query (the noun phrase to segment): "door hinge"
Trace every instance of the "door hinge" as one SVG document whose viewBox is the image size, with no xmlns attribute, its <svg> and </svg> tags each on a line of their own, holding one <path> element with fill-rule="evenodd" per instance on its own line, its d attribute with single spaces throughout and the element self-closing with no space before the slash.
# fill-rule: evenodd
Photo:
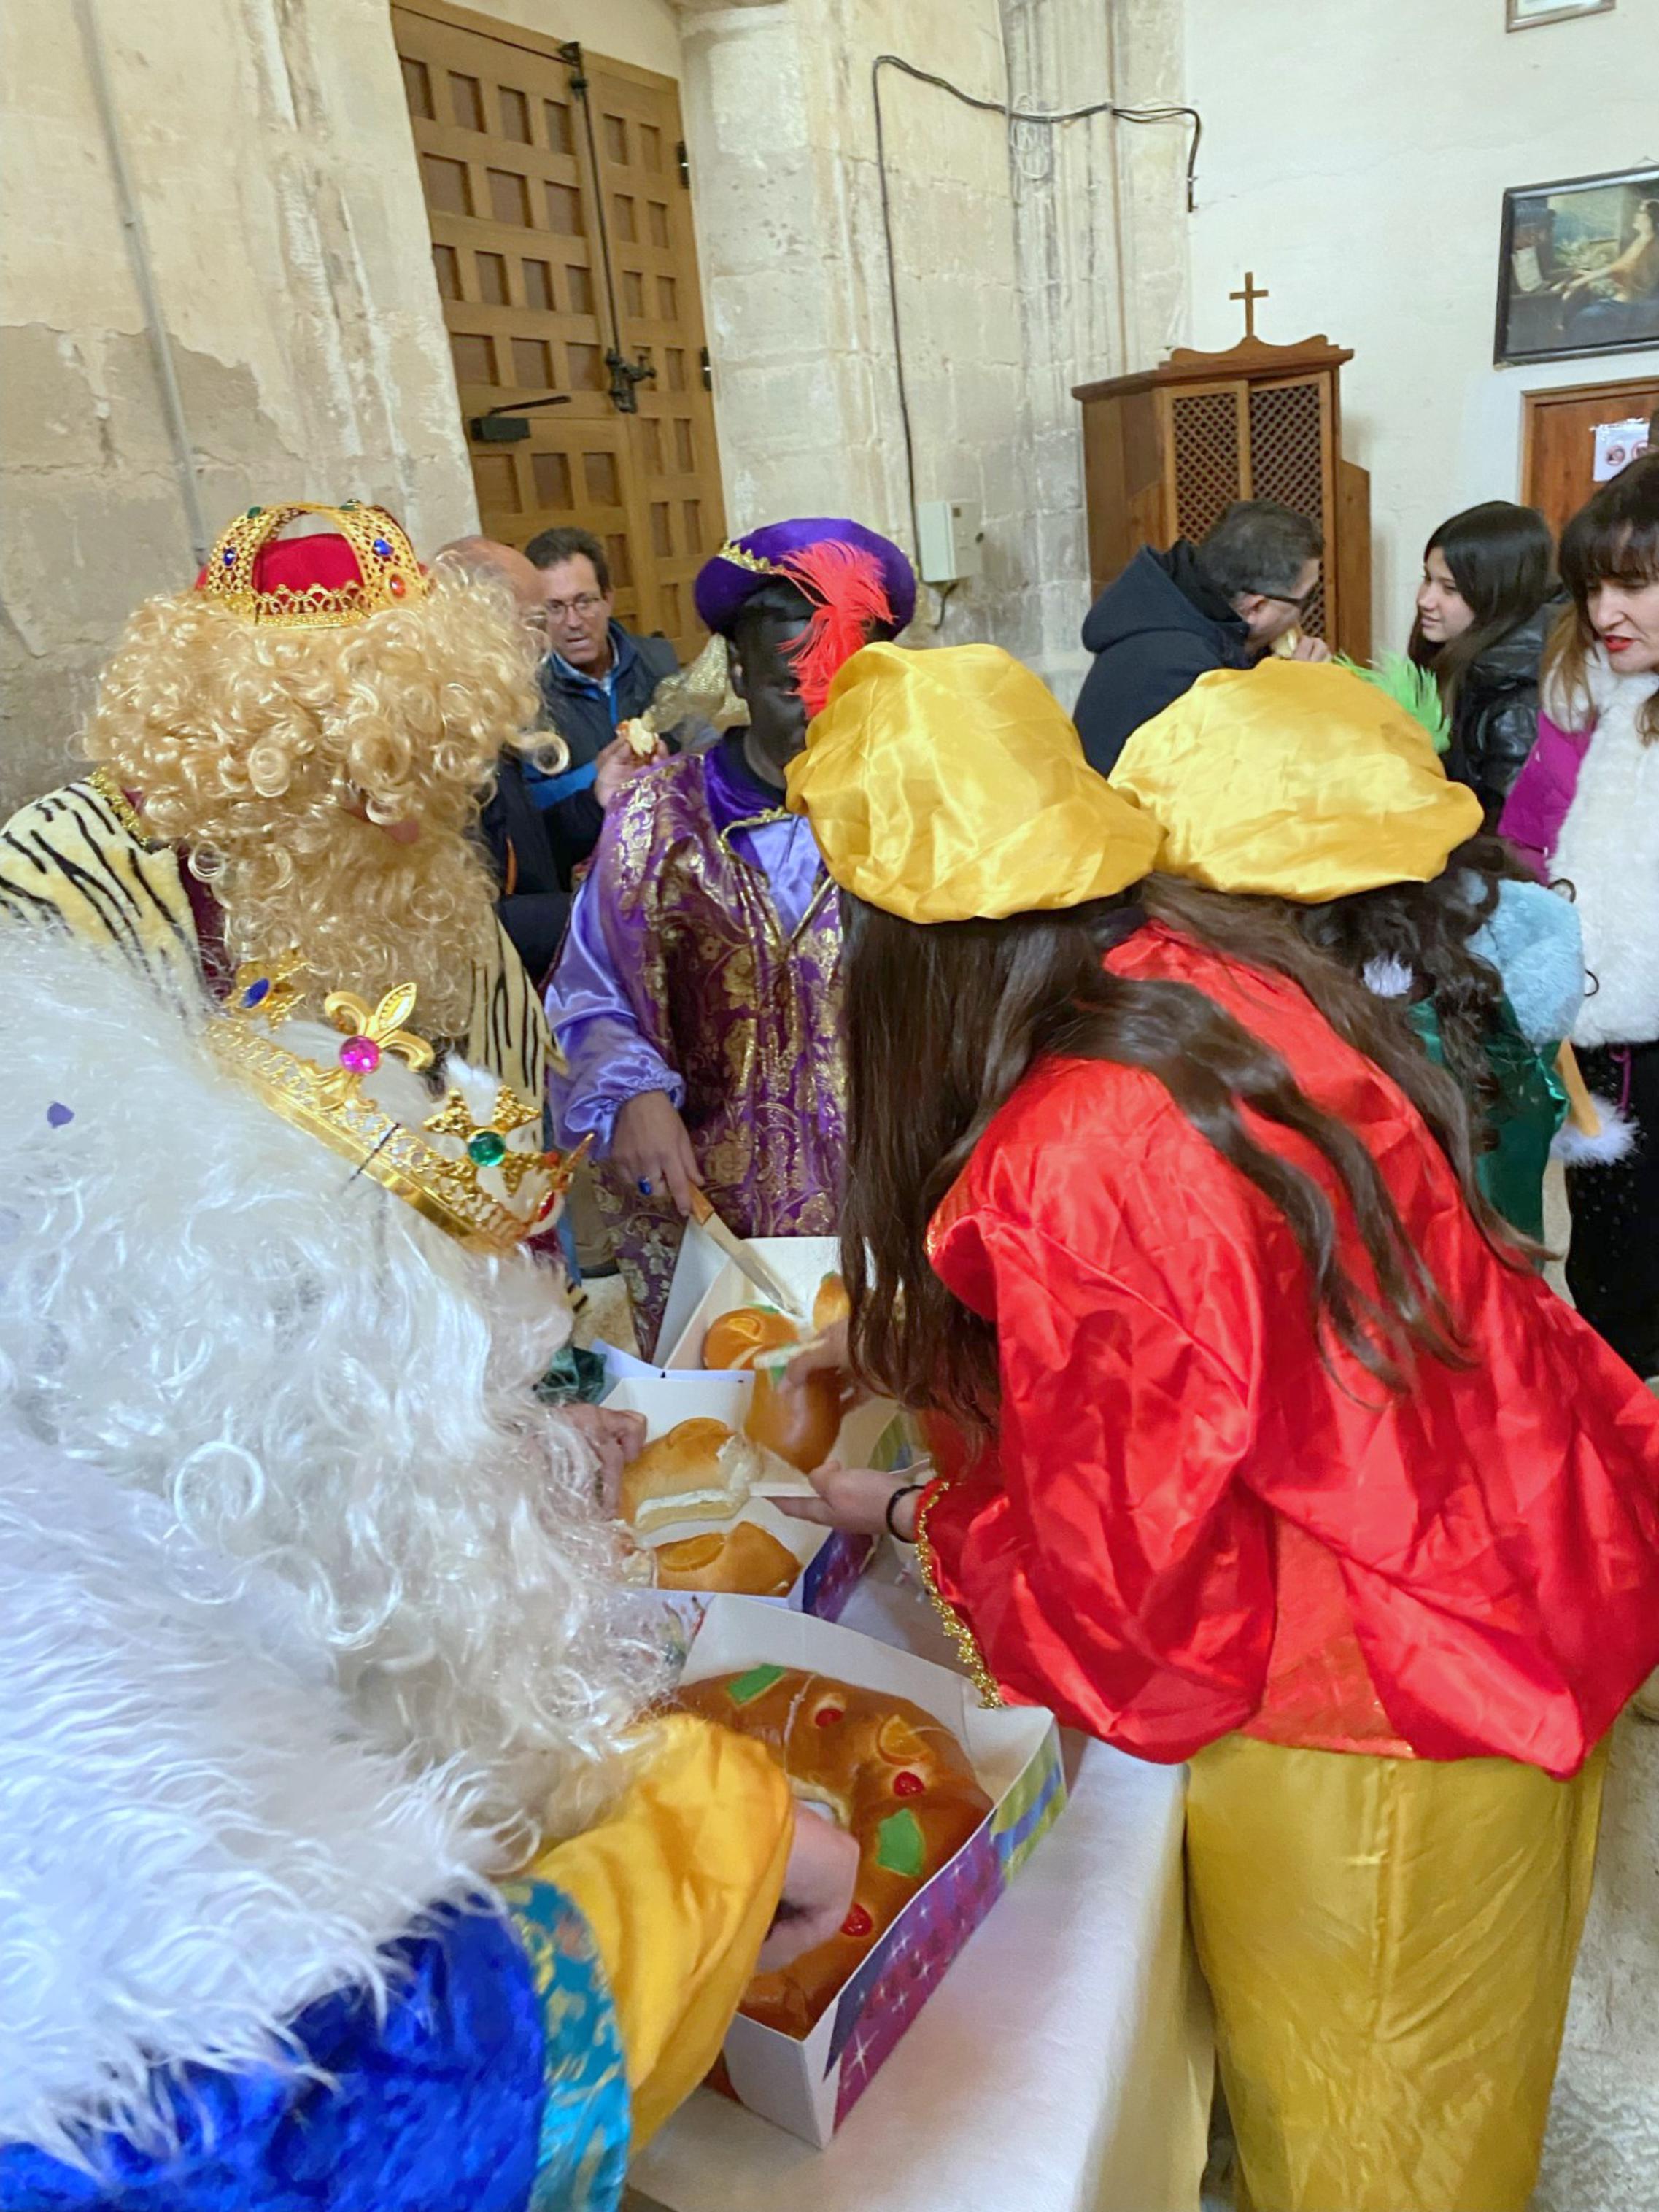
<svg viewBox="0 0 1659 2212">
<path fill-rule="evenodd" d="M 713 386 L 712 366 L 709 348 L 706 344 L 700 349 L 700 365 L 702 385 L 705 391 L 712 392 Z"/>
<path fill-rule="evenodd" d="M 689 189 L 690 183 L 690 167 L 686 143 L 683 141 L 678 143 L 676 152 L 680 181 L 683 187 Z"/>
</svg>

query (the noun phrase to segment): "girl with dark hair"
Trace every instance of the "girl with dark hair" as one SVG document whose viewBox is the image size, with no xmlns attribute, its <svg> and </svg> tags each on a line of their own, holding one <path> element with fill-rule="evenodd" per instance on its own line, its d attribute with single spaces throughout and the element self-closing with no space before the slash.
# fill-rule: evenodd
<svg viewBox="0 0 1659 2212">
<path fill-rule="evenodd" d="M 1477 791 L 1487 821 L 1494 822 L 1535 739 L 1540 660 L 1553 611 L 1554 546 L 1549 527 L 1537 510 L 1496 500 L 1466 510 L 1446 521 L 1428 540 L 1408 654 L 1413 663 L 1433 669 L 1453 730 L 1446 772 Z"/>
<path fill-rule="evenodd" d="M 1659 455 L 1629 465 L 1571 521 L 1563 535 L 1560 565 L 1571 604 L 1550 639 L 1538 744 L 1504 811 L 1504 831 L 1549 874 L 1571 884 L 1583 927 L 1585 963 L 1594 983 L 1573 1034 L 1587 1080 L 1633 1124 L 1637 1143 L 1615 1162 L 1569 1170 L 1572 1231 L 1566 1278 L 1580 1312 L 1642 1376 L 1659 1375 Z"/>
<path fill-rule="evenodd" d="M 1164 842 L 1149 811 L 1088 770 L 1071 726 L 1036 678 L 985 646 L 913 653 L 877 645 L 843 671 L 788 782 L 845 896 L 849 1125 L 842 1248 L 852 1359 L 862 1377 L 934 1415 L 940 1474 L 918 1499 L 870 1470 L 826 1470 L 808 1513 L 915 1534 L 921 1565 L 986 1695 L 1048 1704 L 1066 1721 L 1145 1758 L 1189 1761 L 1188 1899 L 1250 2201 L 1263 2211 L 1443 2212 L 1452 2203 L 1520 2212 L 1531 2190 L 1595 1847 L 1601 1735 L 1659 1650 L 1659 1407 L 1546 1286 L 1480 1194 L 1456 1086 L 1426 1059 L 1401 1014 L 1261 903 L 1151 870 L 1194 866 L 1196 823 Z M 1337 894 L 1376 845 L 1426 878 L 1467 836 L 1474 803 L 1447 784 L 1419 727 L 1393 728 L 1371 768 L 1379 805 L 1364 837 L 1277 791 L 1279 850 Z M 1363 688 L 1339 671 L 1286 672 Z"/>
</svg>

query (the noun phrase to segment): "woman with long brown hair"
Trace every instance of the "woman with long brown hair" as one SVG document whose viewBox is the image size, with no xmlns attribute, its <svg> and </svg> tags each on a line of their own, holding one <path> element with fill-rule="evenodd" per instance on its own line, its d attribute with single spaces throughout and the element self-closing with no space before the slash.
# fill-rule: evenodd
<svg viewBox="0 0 1659 2212">
<path fill-rule="evenodd" d="M 1187 1847 L 1190 1905 L 1250 2201 L 1260 2212 L 1520 2212 L 1531 2189 L 1595 1846 L 1600 1737 L 1659 1651 L 1659 1409 L 1553 1295 L 1478 1192 L 1462 1100 L 1391 1007 L 1262 905 L 1157 873 L 1164 833 L 1148 812 L 1090 773 L 1067 721 L 1037 680 L 989 647 L 910 653 L 883 645 L 843 670 L 789 783 L 846 897 L 850 1128 L 842 1248 L 856 1370 L 935 1421 L 941 1474 L 918 1501 L 869 1471 L 826 1471 L 822 1515 L 907 1529 L 986 1695 L 1048 1704 L 1066 1721 L 1145 1758 L 1192 1761 Z M 1435 874 L 1470 825 L 1421 731 L 1401 716 L 1380 780 L 1382 836 Z M 1340 884 L 1361 848 L 1304 813 L 1282 828 Z"/>
</svg>

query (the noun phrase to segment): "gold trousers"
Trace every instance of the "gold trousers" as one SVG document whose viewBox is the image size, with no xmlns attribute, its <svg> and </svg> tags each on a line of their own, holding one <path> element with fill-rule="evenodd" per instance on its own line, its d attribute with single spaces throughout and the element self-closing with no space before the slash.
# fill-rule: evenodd
<svg viewBox="0 0 1659 2212">
<path fill-rule="evenodd" d="M 1191 1762 L 1186 1840 L 1188 1903 L 1196 1948 L 1214 2001 L 1220 2066 L 1243 2167 L 1240 2212 L 1524 2212 L 1536 2176 L 1573 1966 L 1592 1880 L 1606 1747 L 1571 1784 L 1500 1759 L 1437 1763 L 1291 1749 L 1233 1735 L 1209 1747 Z"/>
</svg>

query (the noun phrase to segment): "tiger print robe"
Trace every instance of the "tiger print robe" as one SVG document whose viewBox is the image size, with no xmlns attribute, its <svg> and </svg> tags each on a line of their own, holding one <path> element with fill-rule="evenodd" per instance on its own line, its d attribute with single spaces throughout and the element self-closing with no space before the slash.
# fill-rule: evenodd
<svg viewBox="0 0 1659 2212">
<path fill-rule="evenodd" d="M 221 991 L 228 984 L 228 968 L 218 935 L 218 913 L 211 896 L 187 870 L 177 847 L 146 836 L 141 818 L 112 776 L 99 769 L 23 807 L 0 831 L 0 918 L 52 922 L 118 949 L 163 994 L 176 1000 L 199 980 Z M 477 971 L 469 1034 L 456 1042 L 470 1062 L 488 1069 L 528 1099 L 544 1098 L 549 1048 L 545 1017 L 520 958 L 497 923 L 496 960 Z"/>
</svg>

